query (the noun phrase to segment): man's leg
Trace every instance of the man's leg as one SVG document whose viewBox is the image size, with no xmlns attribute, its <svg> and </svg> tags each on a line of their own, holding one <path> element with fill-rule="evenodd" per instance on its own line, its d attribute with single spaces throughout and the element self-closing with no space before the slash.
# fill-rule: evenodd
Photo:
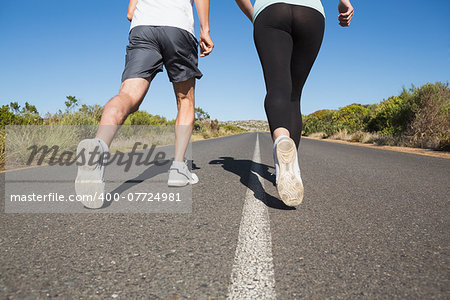
<svg viewBox="0 0 450 300">
<path fill-rule="evenodd" d="M 194 121 L 195 89 L 195 78 L 192 78 L 186 81 L 173 84 L 177 101 L 178 113 L 176 121 L 175 134 L 175 151 L 174 160 L 170 168 L 168 183 L 169 186 L 184 186 L 188 184 L 194 184 L 198 182 L 198 178 L 195 174 L 191 173 L 187 165 L 184 161 L 185 155 L 192 133 Z"/>
<path fill-rule="evenodd" d="M 109 147 L 119 127 L 131 113 L 137 111 L 149 88 L 151 80 L 143 78 L 132 78 L 124 81 L 121 86 L 119 94 L 114 97 L 105 105 L 96 137 L 102 139 Z"/>
<path fill-rule="evenodd" d="M 183 162 L 186 150 L 190 140 L 192 133 L 194 121 L 195 103 L 195 77 L 183 82 L 173 83 L 174 90 L 176 96 L 178 112 L 176 120 L 175 137 L 175 152 L 174 161 Z"/>
<path fill-rule="evenodd" d="M 119 94 L 113 98 L 105 105 L 97 135 L 95 139 L 86 139 L 80 142 L 77 148 L 77 157 L 82 153 L 95 155 L 93 160 L 94 164 L 92 165 L 86 161 L 78 167 L 77 177 L 75 181 L 75 190 L 78 195 L 91 196 L 83 201 L 84 206 L 95 209 L 103 207 L 104 201 L 105 184 L 104 180 L 105 166 L 103 159 L 109 151 L 109 147 L 114 136 L 120 125 L 122 125 L 127 116 L 138 109 L 149 87 L 150 80 L 139 78 L 134 78 L 123 81 Z"/>
</svg>

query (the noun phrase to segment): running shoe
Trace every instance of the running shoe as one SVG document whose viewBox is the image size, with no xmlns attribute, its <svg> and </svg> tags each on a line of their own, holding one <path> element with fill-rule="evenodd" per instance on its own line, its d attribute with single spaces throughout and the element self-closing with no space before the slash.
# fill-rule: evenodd
<svg viewBox="0 0 450 300">
<path fill-rule="evenodd" d="M 94 139 L 85 139 L 80 142 L 77 148 L 77 155 L 78 171 L 75 183 L 75 190 L 77 194 L 82 197 L 82 202 L 85 207 L 93 209 L 102 208 L 105 195 L 105 185 L 104 178 L 106 159 L 105 157 L 109 151 L 108 147 L 103 140 L 96 138 Z"/>
<path fill-rule="evenodd" d="M 196 174 L 190 172 L 186 162 L 181 162 L 173 161 L 173 162 L 170 168 L 169 173 L 168 186 L 171 187 L 181 187 L 185 186 L 189 184 L 196 184 L 199 180 Z"/>
<path fill-rule="evenodd" d="M 300 173 L 297 154 L 297 149 L 293 140 L 286 136 L 284 136 L 277 139 L 274 146 L 274 155 L 276 174 L 276 184 L 279 195 L 282 201 L 288 206 L 297 206 L 303 201 L 304 189 Z"/>
</svg>

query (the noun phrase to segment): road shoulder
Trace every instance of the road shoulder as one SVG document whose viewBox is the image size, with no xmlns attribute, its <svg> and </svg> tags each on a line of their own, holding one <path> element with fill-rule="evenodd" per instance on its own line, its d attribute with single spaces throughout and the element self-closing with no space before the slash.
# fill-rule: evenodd
<svg viewBox="0 0 450 300">
<path fill-rule="evenodd" d="M 357 142 L 351 142 L 339 140 L 317 138 L 302 136 L 302 139 L 320 140 L 320 141 L 336 143 L 351 145 L 355 146 L 366 147 L 376 149 L 380 149 L 384 150 L 400 152 L 413 154 L 425 156 L 441 158 L 450 159 L 450 153 L 448 152 L 439 151 L 428 149 L 416 148 L 406 147 L 394 146 L 390 146 L 370 144 L 365 144 Z"/>
</svg>

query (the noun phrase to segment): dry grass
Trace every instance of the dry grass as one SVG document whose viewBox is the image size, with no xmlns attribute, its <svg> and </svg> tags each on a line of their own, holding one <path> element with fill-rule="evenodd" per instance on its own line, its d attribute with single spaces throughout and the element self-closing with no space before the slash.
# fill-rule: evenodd
<svg viewBox="0 0 450 300">
<path fill-rule="evenodd" d="M 110 147 L 110 152 L 118 151 L 127 152 L 135 147 L 136 141 L 142 144 L 136 146 L 137 146 L 136 150 L 142 150 L 145 143 L 149 148 L 153 145 L 157 146 L 166 145 L 170 145 L 174 144 L 175 136 L 175 130 L 174 126 L 140 125 L 133 125 L 129 126 L 122 126 L 118 132 Z"/>
<path fill-rule="evenodd" d="M 41 164 L 46 165 L 51 161 L 58 161 L 65 151 L 75 154 L 79 142 L 86 138 L 94 138 L 97 126 L 52 125 L 42 125 L 40 126 L 15 126 L 7 127 L 7 131 L 6 139 L 1 138 L 0 141 L 5 144 L 3 150 L 0 154 L 2 170 L 19 168 L 37 164 L 37 158 L 41 156 L 42 151 L 37 155 L 33 161 L 29 162 L 32 151 L 29 146 L 35 146 L 39 149 L 46 146 L 49 150 L 56 146 L 58 150 L 54 152 L 50 151 Z M 143 144 L 147 144 L 148 148 L 152 146 L 167 145 L 174 144 L 174 126 L 122 126 L 117 133 L 116 137 L 110 148 L 110 152 L 114 153 L 118 151 L 124 152 L 128 152 L 134 148 L 136 142 L 140 142 L 136 150 L 142 150 Z"/>
<path fill-rule="evenodd" d="M 0 130 L 0 171 L 3 171 L 5 167 L 5 131 L 4 127 L 1 127 Z"/>
<path fill-rule="evenodd" d="M 347 130 L 341 130 L 329 137 L 331 139 L 346 141 L 351 142 L 358 142 L 368 144 L 385 144 L 385 137 L 375 133 L 364 132 L 362 131 L 358 131 L 354 133 L 348 133 Z"/>
<path fill-rule="evenodd" d="M 5 159 L 4 161 L 8 169 L 27 166 L 27 163 L 30 158 L 31 150 L 29 147 L 34 146 L 38 148 L 46 145 L 49 149 L 56 145 L 59 149 L 59 153 L 66 151 L 75 152 L 77 145 L 77 139 L 79 131 L 76 126 L 56 126 L 52 125 L 46 126 L 32 126 L 18 126 L 8 127 L 6 131 L 7 133 L 5 141 Z"/>
<path fill-rule="evenodd" d="M 236 125 L 228 124 L 221 124 L 216 120 L 205 120 L 203 121 L 196 121 L 196 124 L 194 125 L 193 140 L 206 139 L 219 137 L 233 135 L 241 133 L 248 131 Z"/>
<path fill-rule="evenodd" d="M 322 132 L 314 132 L 316 133 L 309 134 L 308 137 L 315 138 L 319 138 L 323 139 L 328 138 L 328 135 L 326 133 Z"/>
</svg>

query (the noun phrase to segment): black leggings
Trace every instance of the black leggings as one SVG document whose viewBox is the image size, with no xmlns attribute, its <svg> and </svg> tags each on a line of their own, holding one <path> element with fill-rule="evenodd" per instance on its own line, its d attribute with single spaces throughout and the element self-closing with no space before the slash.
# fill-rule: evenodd
<svg viewBox="0 0 450 300">
<path fill-rule="evenodd" d="M 302 119 L 300 109 L 300 100 L 303 87 L 318 53 L 322 42 L 324 31 L 324 16 L 316 10 L 305 6 L 277 3 L 267 7 L 258 15 L 254 23 L 254 40 L 263 69 L 267 93 L 265 100 L 265 109 L 272 135 L 275 129 L 282 127 L 287 129 L 298 148 L 300 141 L 302 126 Z"/>
</svg>

